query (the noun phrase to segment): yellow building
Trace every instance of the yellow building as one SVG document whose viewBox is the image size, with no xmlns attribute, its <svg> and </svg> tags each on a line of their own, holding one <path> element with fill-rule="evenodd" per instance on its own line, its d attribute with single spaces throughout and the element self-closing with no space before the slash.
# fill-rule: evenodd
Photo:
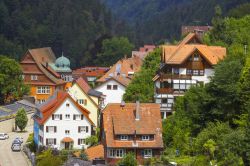
<svg viewBox="0 0 250 166">
<path fill-rule="evenodd" d="M 80 77 L 80 78 L 76 80 L 73 84 L 71 88 L 69 88 L 69 93 L 81 106 L 91 112 L 89 116 L 96 126 L 99 126 L 99 111 L 102 104 L 103 99 L 102 97 L 102 93 L 97 91 L 93 90 L 84 79 Z"/>
</svg>

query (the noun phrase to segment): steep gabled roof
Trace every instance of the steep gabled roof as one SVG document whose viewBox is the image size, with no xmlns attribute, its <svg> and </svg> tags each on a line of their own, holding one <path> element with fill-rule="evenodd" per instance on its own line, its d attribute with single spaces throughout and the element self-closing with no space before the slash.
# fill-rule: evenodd
<svg viewBox="0 0 250 166">
<path fill-rule="evenodd" d="M 133 134 L 142 135 L 154 135 L 154 140 L 146 141 L 136 141 L 138 144 L 138 148 L 163 148 L 162 133 L 162 122 L 160 112 L 160 105 L 153 103 L 141 103 L 139 106 L 139 120 L 136 120 L 135 115 L 136 107 L 136 103 L 126 103 L 123 108 L 119 103 L 115 104 L 111 103 L 113 104 L 108 104 L 102 112 L 103 116 L 103 131 L 105 134 L 105 142 L 108 147 L 112 147 L 116 148 L 123 147 L 132 147 L 132 141 L 123 141 L 114 139 L 116 135 L 135 135 Z"/>
<path fill-rule="evenodd" d="M 70 99 L 74 105 L 78 108 L 78 110 L 82 112 L 82 113 L 88 120 L 93 126 L 94 124 L 90 118 L 89 119 L 89 114 L 90 112 L 81 106 L 67 93 L 63 91 L 56 91 L 53 96 L 50 97 L 44 104 L 40 105 L 39 110 L 42 115 L 42 118 L 36 117 L 34 117 L 36 121 L 40 124 L 44 124 L 47 120 L 57 109 L 62 104 L 63 104 L 66 99 Z"/>
<path fill-rule="evenodd" d="M 24 55 L 27 55 L 29 53 L 32 57 L 40 70 L 55 84 L 58 85 L 63 84 L 65 83 L 56 72 L 51 69 L 48 64 L 51 63 L 53 63 L 56 59 L 54 54 L 51 48 L 50 47 L 47 47 L 43 48 L 29 49 L 27 53 Z"/>
</svg>

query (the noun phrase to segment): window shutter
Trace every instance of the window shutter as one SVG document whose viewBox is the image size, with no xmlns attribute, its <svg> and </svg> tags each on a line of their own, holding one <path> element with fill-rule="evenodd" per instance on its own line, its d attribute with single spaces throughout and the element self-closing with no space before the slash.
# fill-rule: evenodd
<svg viewBox="0 0 250 166">
<path fill-rule="evenodd" d="M 78 145 L 80 145 L 80 139 L 78 139 Z"/>
<path fill-rule="evenodd" d="M 81 118 L 82 121 L 84 117 L 84 116 L 82 113 Z"/>
<path fill-rule="evenodd" d="M 60 114 L 60 120 L 62 120 L 62 114 Z"/>
<path fill-rule="evenodd" d="M 56 134 L 57 130 L 57 127 L 55 125 L 54 127 L 54 131 Z"/>
<path fill-rule="evenodd" d="M 46 145 L 48 145 L 48 139 L 46 139 Z"/>
<path fill-rule="evenodd" d="M 54 114 L 52 114 L 52 120 L 54 120 Z"/>
<path fill-rule="evenodd" d="M 80 126 L 78 126 L 78 133 L 80 133 Z"/>
<path fill-rule="evenodd" d="M 73 114 L 73 120 L 77 119 L 76 118 L 75 114 L 74 116 Z"/>
<path fill-rule="evenodd" d="M 48 126 L 46 126 L 46 131 L 48 134 Z"/>
<path fill-rule="evenodd" d="M 86 126 L 86 133 L 88 133 L 88 126 Z"/>
<path fill-rule="evenodd" d="M 56 138 L 54 138 L 54 145 L 56 145 Z"/>
</svg>

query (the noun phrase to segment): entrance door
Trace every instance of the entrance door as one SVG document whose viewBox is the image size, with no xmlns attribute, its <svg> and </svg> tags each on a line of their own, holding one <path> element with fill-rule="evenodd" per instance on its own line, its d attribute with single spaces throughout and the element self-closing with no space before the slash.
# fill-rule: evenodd
<svg viewBox="0 0 250 166">
<path fill-rule="evenodd" d="M 69 144 L 70 146 L 69 142 L 65 142 L 65 149 L 69 149 Z"/>
</svg>

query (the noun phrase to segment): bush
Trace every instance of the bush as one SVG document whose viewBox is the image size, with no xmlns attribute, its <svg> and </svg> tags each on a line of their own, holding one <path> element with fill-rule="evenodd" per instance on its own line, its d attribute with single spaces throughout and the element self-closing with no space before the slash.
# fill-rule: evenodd
<svg viewBox="0 0 250 166">
<path fill-rule="evenodd" d="M 137 163 L 134 153 L 130 152 L 126 154 L 122 159 L 122 160 L 119 161 L 118 165 L 123 166 L 136 166 L 137 164 Z"/>
</svg>

